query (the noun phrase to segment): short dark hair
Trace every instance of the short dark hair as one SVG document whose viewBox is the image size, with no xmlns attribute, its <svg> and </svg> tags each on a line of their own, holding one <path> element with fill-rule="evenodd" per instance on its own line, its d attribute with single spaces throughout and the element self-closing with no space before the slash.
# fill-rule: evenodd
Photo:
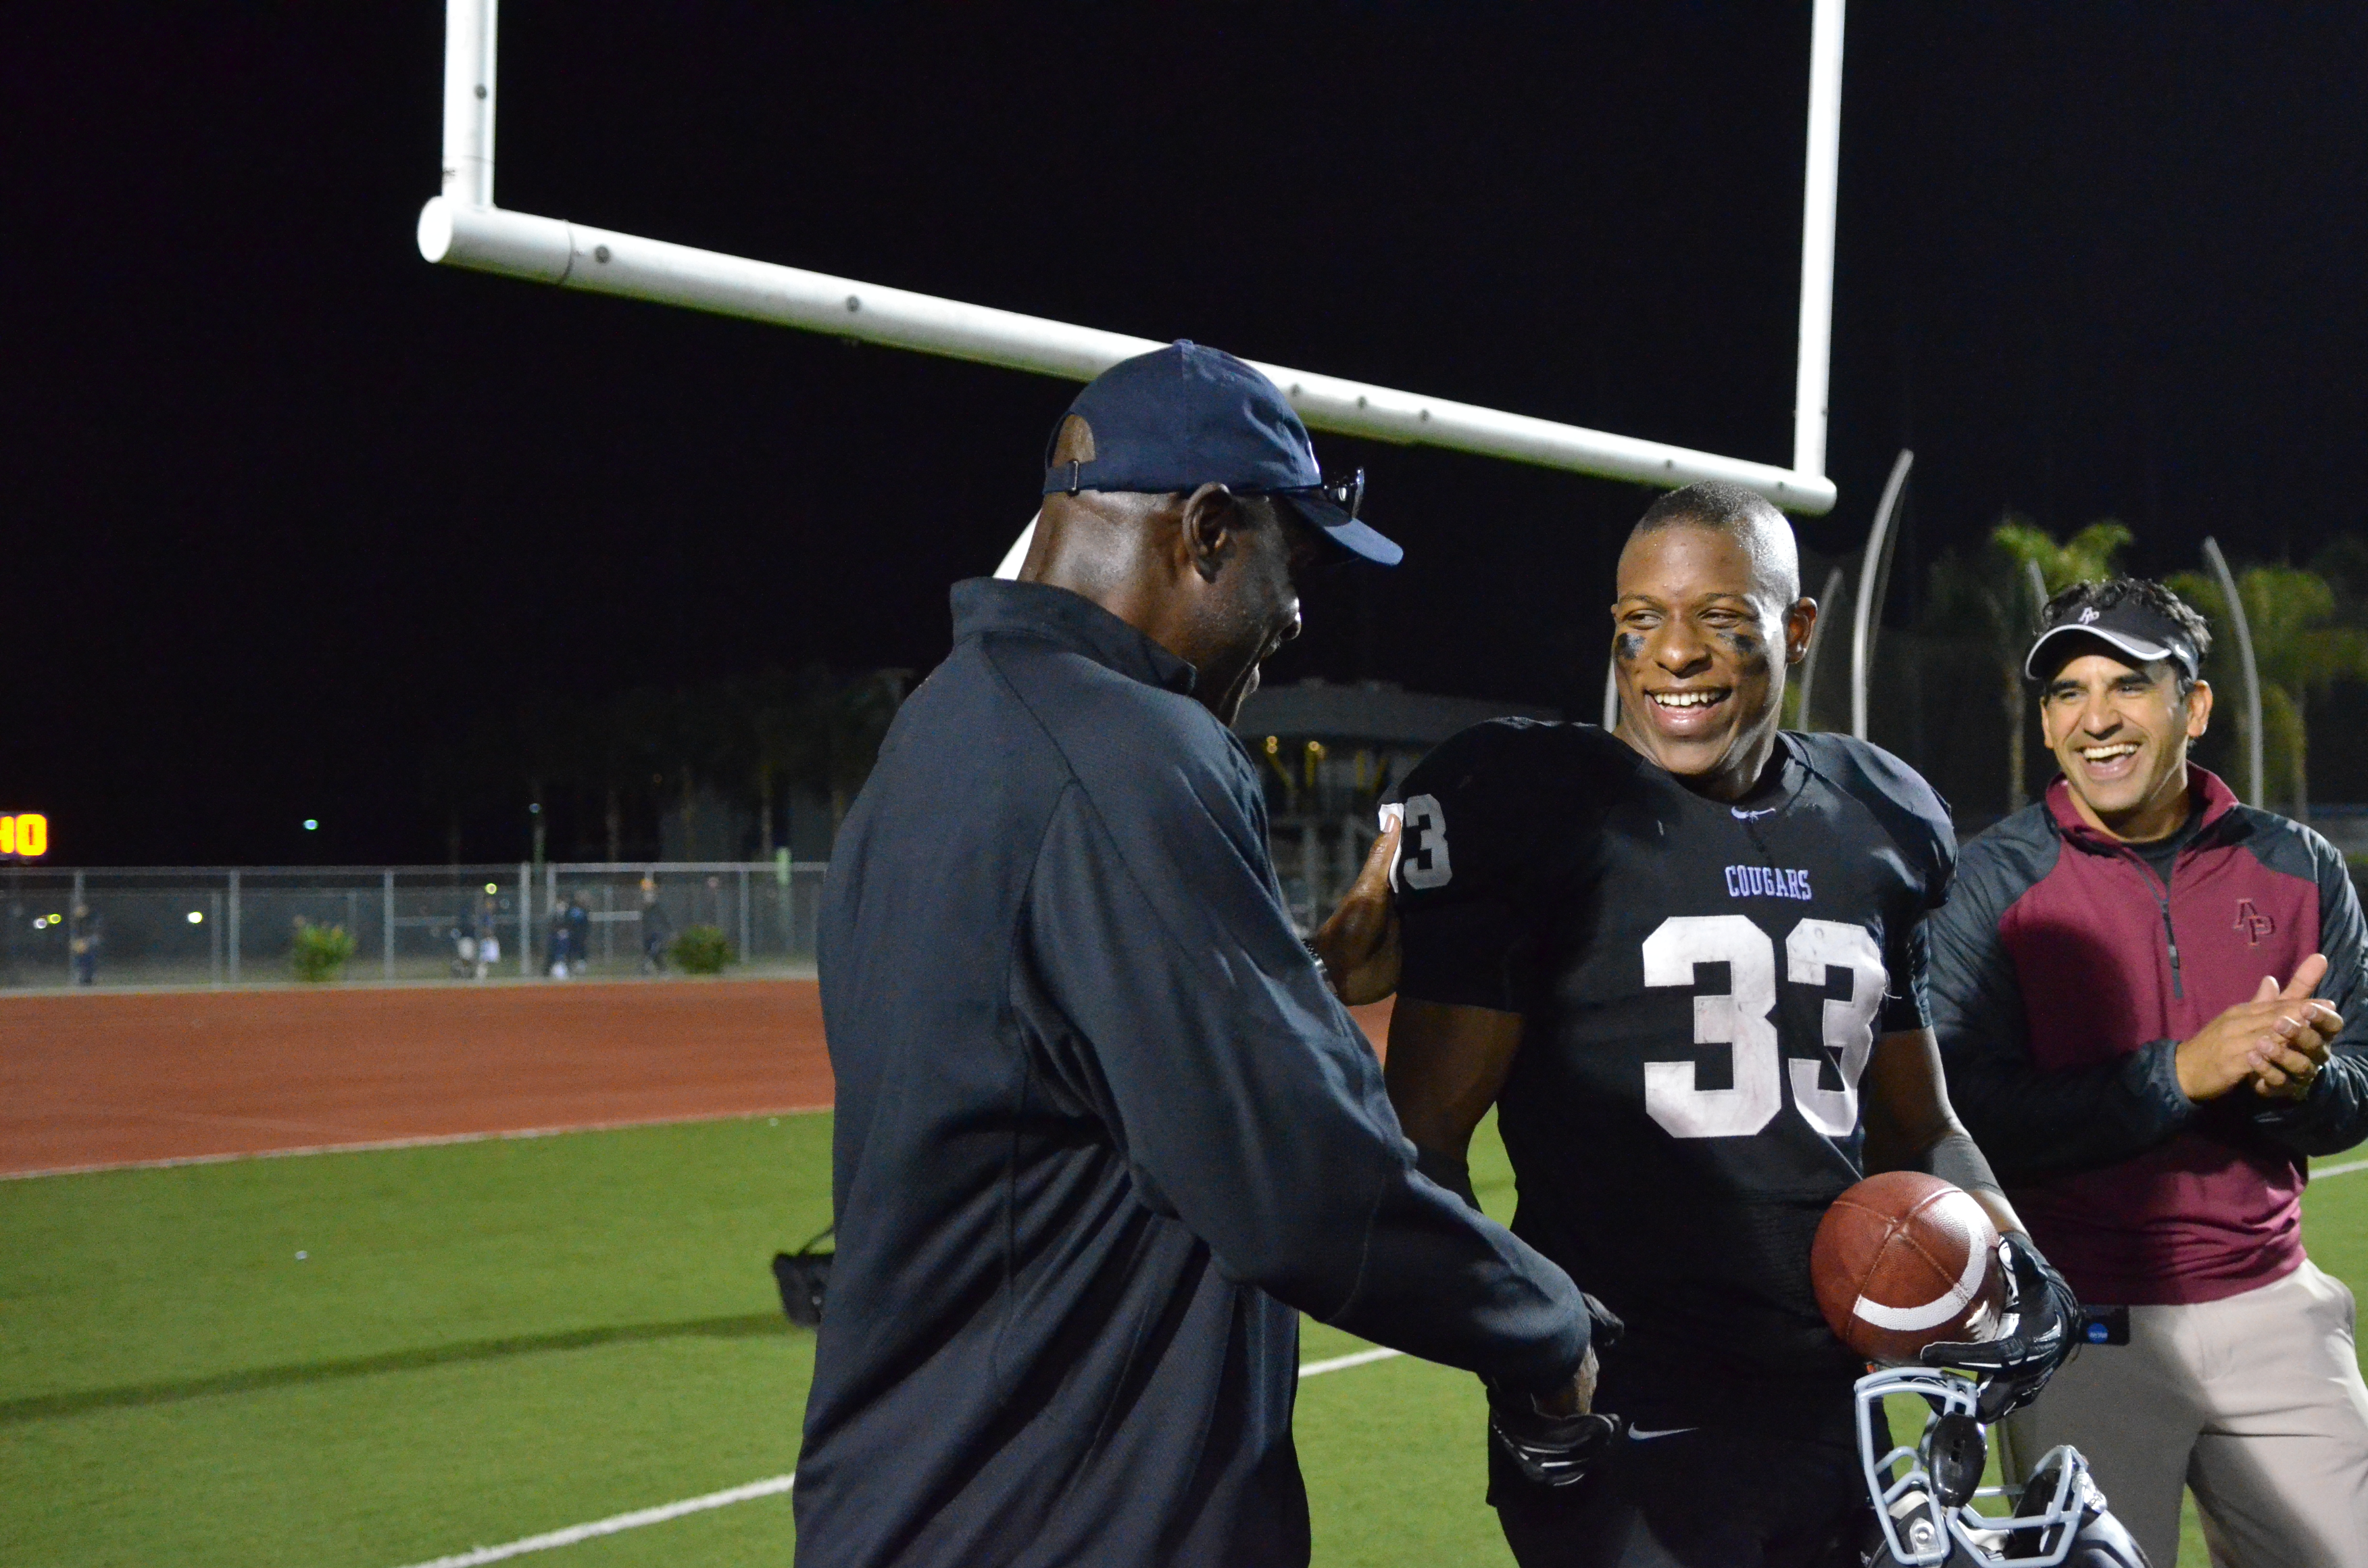
<svg viewBox="0 0 2368 1568">
<path fill-rule="evenodd" d="M 1758 493 L 1727 482 L 1705 481 L 1667 493 L 1656 499 L 1634 524 L 1631 536 L 1679 525 L 1731 529 L 1764 519 L 1782 520 L 1781 512 Z"/>
<path fill-rule="evenodd" d="M 1631 528 L 1630 540 L 1674 527 L 1693 527 L 1731 533 L 1745 542 L 1768 584 L 1787 605 L 1800 597 L 1798 553 L 1790 523 L 1779 508 L 1753 490 L 1726 482 L 1706 480 L 1658 496 Z"/>
<path fill-rule="evenodd" d="M 2179 626 L 2192 642 L 2199 660 L 2208 653 L 2213 640 L 2208 620 L 2166 585 L 2147 578 L 2119 577 L 2074 583 L 2050 598 L 2042 612 L 2040 631 L 2043 634 L 2066 624 L 2078 622 L 2084 610 L 2105 612 L 2131 601 Z M 2173 661 L 2182 698 L 2193 689 L 2197 676 Z"/>
</svg>

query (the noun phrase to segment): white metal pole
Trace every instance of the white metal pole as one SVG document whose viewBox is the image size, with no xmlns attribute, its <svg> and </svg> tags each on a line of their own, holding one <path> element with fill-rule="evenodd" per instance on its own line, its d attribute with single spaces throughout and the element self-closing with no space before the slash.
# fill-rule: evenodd
<svg viewBox="0 0 2368 1568">
<path fill-rule="evenodd" d="M 518 868 L 518 921 L 519 972 L 522 977 L 531 976 L 534 971 L 531 955 L 532 938 L 532 898 L 531 866 L 530 862 L 521 862 Z"/>
<path fill-rule="evenodd" d="M 1793 468 L 1798 474 L 1822 477 L 1826 473 L 1832 312 L 1844 36 L 1844 0 L 1816 0 L 1813 13 L 1803 222 Z"/>
<path fill-rule="evenodd" d="M 1854 608 L 1851 652 L 1851 734 L 1861 741 L 1869 738 L 1869 675 L 1885 574 L 1884 570 L 1896 505 L 1913 461 L 1912 451 L 1903 449 L 1895 461 L 1880 502 L 1861 563 L 1859 599 Z"/>
<path fill-rule="evenodd" d="M 1083 381 L 1159 343 L 497 209 L 494 204 L 496 0 L 448 0 L 442 194 L 427 201 L 417 222 L 417 244 L 427 260 Z M 1794 469 L 1752 462 L 1259 363 L 1313 428 L 1405 444 L 1421 444 L 1668 488 L 1711 479 L 1741 484 L 1790 511 L 1816 515 L 1832 509 L 1836 487 L 1823 475 L 1841 59 L 1842 0 L 1816 0 L 1814 19 Z"/>
<path fill-rule="evenodd" d="M 1004 580 L 1016 580 L 1025 562 L 1031 545 L 1038 520 L 1041 517 L 1041 510 L 1024 528 L 994 572 L 993 576 Z"/>
<path fill-rule="evenodd" d="M 422 209 L 416 236 L 427 260 L 572 288 L 655 301 L 1077 381 L 1089 381 L 1115 363 L 1164 346 L 1155 341 L 498 209 L 472 207 L 438 196 Z M 1668 488 L 1714 478 L 1742 485 L 1796 513 L 1823 514 L 1834 505 L 1835 486 L 1821 476 L 1258 362 L 1252 362 L 1280 387 L 1310 427 L 1401 444 L 1429 445 Z"/>
<path fill-rule="evenodd" d="M 2248 722 L 2248 772 L 2249 788 L 2246 802 L 2258 807 L 2265 802 L 2264 744 L 2260 685 L 2248 623 L 2237 582 L 2215 540 L 2208 536 L 2203 542 L 2203 551 L 2222 590 L 2237 636 L 2245 688 Z"/>
<path fill-rule="evenodd" d="M 394 872 L 391 869 L 383 871 L 381 916 L 382 924 L 382 977 L 388 983 L 393 982 L 395 971 L 395 908 Z"/>
<path fill-rule="evenodd" d="M 495 66 L 497 23 L 497 0 L 448 0 L 441 188 L 445 199 L 471 208 L 490 208 L 494 201 Z"/>
<path fill-rule="evenodd" d="M 1620 708 L 1615 662 L 1608 659 L 1603 694 L 1601 726 L 1606 731 L 1616 730 L 1620 717 Z"/>
<path fill-rule="evenodd" d="M 228 873 L 227 899 L 228 912 L 226 942 L 228 980 L 233 985 L 239 983 L 241 976 L 241 878 L 239 870 L 233 869 Z"/>
</svg>

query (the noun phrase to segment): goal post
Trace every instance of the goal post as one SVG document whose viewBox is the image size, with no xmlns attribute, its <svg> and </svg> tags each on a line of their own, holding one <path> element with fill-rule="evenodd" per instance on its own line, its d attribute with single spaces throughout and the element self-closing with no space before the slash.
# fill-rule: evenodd
<svg viewBox="0 0 2368 1568">
<path fill-rule="evenodd" d="M 442 189 L 419 213 L 416 242 L 426 260 L 544 283 L 689 308 L 1076 381 L 1089 381 L 1118 361 L 1163 346 L 1160 342 L 504 210 L 495 204 L 497 0 L 447 0 Z M 1793 467 L 1751 461 L 1252 360 L 1279 386 L 1310 428 L 1398 444 L 1431 446 L 1615 480 L 1670 487 L 1713 479 L 1743 485 L 1793 513 L 1820 516 L 1834 507 L 1837 490 L 1824 472 L 1844 0 L 1815 0 Z"/>
</svg>

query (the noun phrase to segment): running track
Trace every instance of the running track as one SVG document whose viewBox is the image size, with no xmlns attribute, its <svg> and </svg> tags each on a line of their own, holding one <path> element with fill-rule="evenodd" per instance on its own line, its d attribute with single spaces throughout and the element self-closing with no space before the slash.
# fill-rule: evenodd
<svg viewBox="0 0 2368 1568">
<path fill-rule="evenodd" d="M 0 996 L 0 1176 L 411 1142 L 734 1117 L 828 1108 L 833 1089 L 813 981 L 542 982 Z M 1377 1041 L 1386 1029 L 1387 1004 L 1358 1012 Z"/>
</svg>

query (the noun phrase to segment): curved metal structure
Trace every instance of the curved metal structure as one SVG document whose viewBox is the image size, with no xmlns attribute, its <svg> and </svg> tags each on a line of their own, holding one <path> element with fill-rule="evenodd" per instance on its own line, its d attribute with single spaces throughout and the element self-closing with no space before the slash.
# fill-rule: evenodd
<svg viewBox="0 0 2368 1568">
<path fill-rule="evenodd" d="M 1886 587 L 1893 518 L 1914 460 L 1912 451 L 1903 449 L 1898 454 L 1883 492 L 1861 563 L 1859 598 L 1854 608 L 1851 652 L 1851 734 L 1859 740 L 1868 740 L 1868 676 L 1878 623 L 1875 618 Z"/>
<path fill-rule="evenodd" d="M 2264 740 L 2260 685 L 2248 623 L 2236 580 L 2214 538 L 2207 537 L 2203 543 L 2203 553 L 2220 585 L 2236 631 L 2246 695 L 2248 723 L 2248 805 L 2263 806 L 2265 798 Z"/>
</svg>

